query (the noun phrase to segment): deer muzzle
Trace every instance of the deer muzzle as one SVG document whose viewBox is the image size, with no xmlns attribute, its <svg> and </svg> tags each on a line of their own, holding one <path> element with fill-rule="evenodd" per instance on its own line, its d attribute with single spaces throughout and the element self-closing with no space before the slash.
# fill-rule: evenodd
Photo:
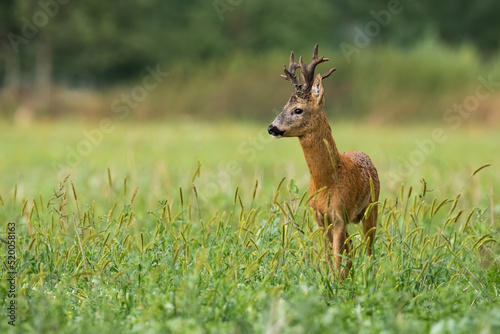
<svg viewBox="0 0 500 334">
<path fill-rule="evenodd" d="M 286 132 L 280 130 L 275 126 L 271 124 L 268 128 L 268 133 L 274 137 L 280 137 Z"/>
</svg>

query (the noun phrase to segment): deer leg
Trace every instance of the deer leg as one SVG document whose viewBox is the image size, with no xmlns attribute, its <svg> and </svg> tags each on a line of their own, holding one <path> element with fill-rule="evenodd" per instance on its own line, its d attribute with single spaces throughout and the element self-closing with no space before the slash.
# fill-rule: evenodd
<svg viewBox="0 0 500 334">
<path fill-rule="evenodd" d="M 331 268 L 333 269 L 333 264 L 331 256 L 332 255 L 333 233 L 332 225 L 329 221 L 328 216 L 325 220 L 325 216 L 323 215 L 318 211 L 317 213 L 316 211 L 316 220 L 319 227 L 325 229 L 325 234 L 326 240 L 325 245 L 325 252 L 327 260 Z"/>
<path fill-rule="evenodd" d="M 363 229 L 365 237 L 367 244 L 367 255 L 369 256 L 373 254 L 373 245 L 375 237 L 378 215 L 378 207 L 374 206 L 376 207 L 373 207 L 369 215 L 363 222 Z"/>
<path fill-rule="evenodd" d="M 349 239 L 346 243 L 345 241 L 344 243 L 345 245 L 345 254 L 347 257 L 346 264 L 344 269 L 342 273 L 342 280 L 346 278 L 348 275 L 352 266 L 351 253 L 351 252 L 353 248 L 353 243 L 351 239 L 350 240 L 348 233 L 346 228 L 346 240 Z"/>
<path fill-rule="evenodd" d="M 326 229 L 326 245 L 325 249 L 327 258 L 331 268 L 335 268 L 335 270 L 340 276 L 340 281 L 343 281 L 348 275 L 352 265 L 352 262 L 350 258 L 350 253 L 352 249 L 352 240 L 350 240 L 346 243 L 348 236 L 346 225 L 339 217 L 333 214 L 333 219 L 329 214 L 326 218 L 318 212 L 316 215 L 318 226 Z M 342 268 L 343 256 L 348 256 L 345 267 Z M 335 266 L 332 262 L 332 252 L 335 258 Z"/>
<path fill-rule="evenodd" d="M 347 229 L 345 224 L 342 220 L 337 217 L 336 221 L 333 224 L 333 252 L 335 256 L 335 268 L 337 272 L 341 274 L 340 281 L 346 278 L 350 269 L 352 263 L 349 258 L 343 271 L 342 269 L 342 262 L 345 255 L 349 256 L 350 250 L 350 244 L 346 244 L 347 234 Z"/>
</svg>

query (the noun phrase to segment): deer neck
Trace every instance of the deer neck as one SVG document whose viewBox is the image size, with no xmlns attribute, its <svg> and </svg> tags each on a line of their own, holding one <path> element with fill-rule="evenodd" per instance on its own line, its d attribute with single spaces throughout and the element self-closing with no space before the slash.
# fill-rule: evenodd
<svg viewBox="0 0 500 334">
<path fill-rule="evenodd" d="M 335 176 L 341 167 L 341 158 L 332 135 L 332 132 L 325 114 L 323 111 L 316 131 L 300 137 L 299 140 L 302 147 L 307 165 L 311 176 L 311 180 L 314 184 L 314 188 L 318 190 L 324 187 L 331 188 L 334 183 Z"/>
</svg>

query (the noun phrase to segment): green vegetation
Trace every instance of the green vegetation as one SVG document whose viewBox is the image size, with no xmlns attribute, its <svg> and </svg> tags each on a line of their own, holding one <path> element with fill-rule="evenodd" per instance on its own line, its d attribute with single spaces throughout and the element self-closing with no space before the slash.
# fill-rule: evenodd
<svg viewBox="0 0 500 334">
<path fill-rule="evenodd" d="M 324 73 L 331 67 L 337 67 L 336 71 L 325 81 L 326 111 L 336 119 L 351 120 L 366 120 L 379 124 L 392 124 L 447 121 L 455 126 L 454 116 L 458 116 L 470 123 L 486 124 L 500 121 L 500 68 L 497 61 L 485 62 L 472 47 L 464 47 L 457 49 L 448 48 L 431 39 L 425 39 L 404 50 L 389 46 L 362 49 L 359 54 L 353 54 L 350 62 L 340 51 L 321 45 L 319 54 L 327 56 L 332 60 L 317 67 L 318 71 Z M 32 112 L 31 119 L 68 118 L 89 121 L 110 117 L 138 120 L 162 119 L 167 120 L 185 120 L 191 117 L 210 120 L 252 120 L 267 121 L 273 110 L 280 110 L 292 91 L 290 85 L 279 76 L 283 73 L 282 64 L 288 61 L 290 48 L 254 56 L 236 52 L 231 59 L 217 60 L 208 60 L 202 63 L 184 63 L 176 66 L 158 65 L 163 77 L 139 99 L 132 98 L 134 89 L 143 89 L 143 79 L 150 74 L 145 66 L 138 77 L 118 86 L 105 87 L 100 90 L 55 86 L 46 110 L 36 113 L 36 101 L 22 100 L 24 107 L 19 106 L 20 101 L 8 97 L 8 89 L 4 90 L 3 106 L 0 111 L 8 119 L 23 120 L 23 112 Z M 294 51 L 309 58 L 313 44 L 308 44 Z M 461 115 L 453 106 L 469 103 Z M 149 68 L 156 68 L 153 62 Z"/>
<path fill-rule="evenodd" d="M 301 47 L 310 49 L 314 42 L 337 49 L 343 41 L 354 45 L 354 39 L 364 34 L 371 40 L 367 42 L 360 37 L 360 44 L 376 45 L 389 44 L 405 47 L 430 35 L 446 45 L 460 47 L 464 44 L 472 45 L 487 57 L 498 51 L 498 34 L 500 25 L 495 14 L 499 8 L 497 1 L 485 0 L 479 3 L 462 0 L 444 0 L 437 4 L 433 1 L 423 0 L 418 2 L 378 0 L 364 3 L 354 3 L 348 0 L 330 1 L 318 0 L 313 3 L 280 0 L 272 1 L 217 0 L 211 1 L 193 0 L 188 2 L 177 0 L 122 1 L 118 11 L 114 3 L 91 0 L 83 2 L 64 0 L 49 0 L 34 2 L 27 0 L 5 0 L 0 5 L 1 61 L 8 66 L 0 70 L 1 75 L 17 70 L 25 77 L 38 76 L 39 66 L 49 65 L 57 82 L 67 82 L 78 85 L 112 83 L 135 77 L 147 65 L 159 63 L 174 65 L 185 59 L 197 63 L 220 58 L 230 58 L 237 51 L 255 55 L 275 49 L 284 50 Z"/>
<path fill-rule="evenodd" d="M 263 332 L 271 333 L 324 332 L 370 333 L 374 332 L 457 333 L 494 333 L 500 331 L 500 292 L 499 199 L 498 150 L 499 132 L 495 129 L 474 128 L 444 129 L 447 139 L 429 147 L 432 131 L 427 127 L 378 127 L 347 123 L 331 124 L 340 150 L 363 150 L 369 154 L 379 170 L 382 186 L 379 223 L 374 258 L 365 257 L 365 245 L 357 226 L 349 227 L 355 246 L 352 276 L 341 285 L 331 280 L 332 274 L 325 263 L 322 231 L 317 229 L 306 203 L 307 171 L 297 140 L 271 140 L 265 133 L 266 124 L 216 123 L 129 124 L 114 121 L 112 129 L 99 137 L 92 122 L 83 127 L 94 137 L 85 136 L 75 123 L 38 124 L 25 127 L 0 124 L 3 140 L 0 161 L 0 218 L 7 233 L 7 222 L 16 222 L 17 317 L 15 329 L 2 316 L 1 333 L 109 333 L 113 332 L 232 333 Z M 424 145 L 428 150 L 424 160 L 403 176 L 395 168 Z M 0 283 L 1 315 L 7 315 L 7 270 L 4 264 Z M 82 151 L 90 137 L 95 143 L 81 159 L 67 158 L 70 150 Z M 72 166 L 70 177 L 56 178 L 63 164 Z M 2 244 L 0 253 L 3 260 L 7 254 L 7 246 Z"/>
</svg>

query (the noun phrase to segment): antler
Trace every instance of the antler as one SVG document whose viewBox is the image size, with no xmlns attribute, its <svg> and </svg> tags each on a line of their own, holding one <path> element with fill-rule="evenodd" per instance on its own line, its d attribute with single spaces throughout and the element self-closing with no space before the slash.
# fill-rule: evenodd
<svg viewBox="0 0 500 334">
<path fill-rule="evenodd" d="M 289 81 L 294 89 L 294 91 L 300 90 L 300 86 L 295 75 L 297 68 L 301 68 L 299 64 L 295 63 L 294 58 L 294 53 L 295 52 L 291 51 L 289 63 L 289 68 L 287 69 L 284 63 L 283 67 L 285 74 L 286 75 L 281 75 L 281 76 Z"/>
<path fill-rule="evenodd" d="M 290 82 L 295 92 L 299 91 L 308 92 L 311 88 L 314 81 L 314 76 L 315 68 L 319 63 L 325 62 L 329 60 L 329 58 L 322 57 L 318 57 L 318 44 L 315 44 L 313 51 L 312 60 L 310 64 L 306 65 L 303 61 L 301 56 L 299 60 L 299 64 L 294 62 L 294 55 L 293 50 L 291 54 L 290 59 L 289 69 L 287 70 L 284 64 L 285 75 L 281 75 Z M 337 69 L 331 68 L 327 73 L 321 75 L 324 80 L 326 78 Z M 296 68 L 301 68 L 300 77 L 300 82 L 297 82 L 297 79 L 295 75 Z"/>
</svg>

